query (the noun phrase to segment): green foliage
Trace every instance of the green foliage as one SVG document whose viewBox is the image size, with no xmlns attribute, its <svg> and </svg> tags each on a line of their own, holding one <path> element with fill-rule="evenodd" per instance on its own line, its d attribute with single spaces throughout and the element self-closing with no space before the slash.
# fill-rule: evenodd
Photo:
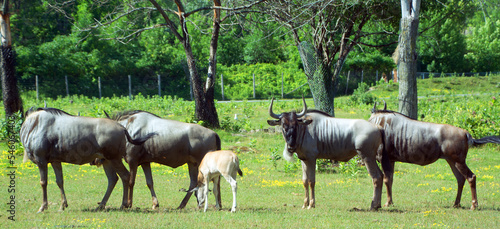
<svg viewBox="0 0 500 229">
<path fill-rule="evenodd" d="M 3 142 L 7 142 L 11 145 L 13 143 L 16 149 L 20 149 L 23 147 L 20 143 L 20 138 L 19 134 L 21 129 L 21 126 L 24 120 L 23 115 L 22 113 L 18 112 L 8 119 L 1 119 L 0 122 L 0 141 Z M 18 151 L 18 153 L 22 153 L 22 151 Z"/>
<path fill-rule="evenodd" d="M 484 22 L 474 27 L 469 28 L 470 30 L 470 34 L 467 38 L 467 49 L 470 51 L 465 55 L 465 59 L 472 64 L 472 71 L 482 72 L 487 71 L 500 71 L 500 67 L 496 63 L 500 62 L 500 19 L 494 19 L 486 18 Z"/>
<path fill-rule="evenodd" d="M 269 64 L 241 65 L 234 65 L 230 67 L 220 66 L 218 67 L 219 73 L 223 75 L 224 83 L 224 96 L 226 100 L 253 98 L 253 75 L 255 75 L 256 98 L 261 98 L 281 97 L 281 76 L 283 75 L 285 97 L 298 97 L 310 94 L 308 84 L 302 87 L 307 81 L 305 74 L 295 66 L 285 63 L 279 65 Z M 216 91 L 216 97 L 221 98 L 220 91 Z"/>
<path fill-rule="evenodd" d="M 359 83 L 357 88 L 354 92 L 350 98 L 352 102 L 357 103 L 369 104 L 373 104 L 375 100 L 375 97 L 371 94 L 367 92 L 370 90 L 370 89 L 368 85 L 366 83 L 362 82 L 363 83 Z"/>
<path fill-rule="evenodd" d="M 419 39 L 419 56 L 424 66 L 426 66 L 426 70 L 430 72 L 444 72 L 448 73 L 453 72 L 460 72 L 469 71 L 470 67 L 467 66 L 469 62 L 465 60 L 464 56 L 466 53 L 466 45 L 465 36 L 462 31 L 465 29 L 465 19 L 463 17 L 459 20 L 452 18 L 445 19 L 441 26 L 432 28 L 423 35 L 423 38 Z M 438 14 L 436 20 L 441 19 L 442 15 Z M 434 23 L 432 21 L 428 23 Z"/>
</svg>

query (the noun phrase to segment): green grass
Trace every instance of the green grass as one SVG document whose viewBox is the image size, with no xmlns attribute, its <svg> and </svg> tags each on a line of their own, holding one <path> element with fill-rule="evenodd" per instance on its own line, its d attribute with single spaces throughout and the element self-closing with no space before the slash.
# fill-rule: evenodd
<svg viewBox="0 0 500 229">
<path fill-rule="evenodd" d="M 108 203 L 106 212 L 92 212 L 103 196 L 108 183 L 103 169 L 87 165 L 79 166 L 63 163 L 65 188 L 69 206 L 63 213 L 59 212 L 60 193 L 55 181 L 53 170 L 49 168 L 48 198 L 50 203 L 45 213 L 36 214 L 42 199 L 38 169 L 32 162 L 22 164 L 22 156 L 16 157 L 16 222 L 9 222 L 6 204 L 0 210 L 0 228 L 81 228 L 198 228 L 202 227 L 215 228 L 346 228 L 500 228 L 500 145 L 489 145 L 469 150 L 467 164 L 477 176 L 477 186 L 479 210 L 470 212 L 471 198 L 469 184 L 465 185 L 462 197 L 462 208 L 452 208 L 456 193 L 456 181 L 447 163 L 443 159 L 425 167 L 397 162 L 393 190 L 394 206 L 374 212 L 368 211 L 373 192 L 372 182 L 364 167 L 356 167 L 358 172 L 344 172 L 338 167 L 330 167 L 324 172 L 317 171 L 316 196 L 316 209 L 302 210 L 304 194 L 301 178 L 301 169 L 298 163 L 291 164 L 272 156 L 281 156 L 283 148 L 283 139 L 280 133 L 258 132 L 236 132 L 217 130 L 222 140 L 222 148 L 234 150 L 239 156 L 244 176 L 238 178 L 238 210 L 233 215 L 229 212 L 232 200 L 229 183 L 221 181 L 223 211 L 215 211 L 213 194 L 209 196 L 210 209 L 205 213 L 197 209 L 194 196 L 183 211 L 176 209 L 185 194 L 178 189 L 188 187 L 189 183 L 186 165 L 176 169 L 156 164 L 152 165 L 156 191 L 160 204 L 160 209 L 156 211 L 151 210 L 151 199 L 141 168 L 138 174 L 134 192 L 134 205 L 132 209 L 121 211 L 122 185 L 119 181 Z M 113 112 L 125 109 L 144 109 L 172 119 L 187 121 L 194 108 L 192 103 L 172 98 L 137 98 L 130 102 L 125 98 L 115 98 L 101 100 L 75 96 L 56 100 L 47 100 L 49 106 L 60 108 L 74 114 L 104 117 L 102 110 Z M 455 117 L 473 118 L 469 109 L 475 109 L 476 116 L 483 115 L 497 124 L 481 123 L 471 128 L 483 128 L 485 132 L 498 130 L 500 112 L 498 103 L 492 102 L 491 95 L 470 97 L 421 99 L 419 105 L 424 119 L 442 123 L 462 123 Z M 269 101 L 255 102 L 246 101 L 218 104 L 219 117 L 228 119 L 230 125 L 249 130 L 270 128 L 267 124 Z M 362 118 L 367 120 L 372 104 L 353 104 L 347 96 L 335 100 L 337 117 Z M 7 188 L 10 181 L 7 155 L 5 151 L 0 158 L 1 202 L 7 203 L 9 199 Z M 462 79 L 458 77 L 449 79 L 459 81 L 464 92 L 471 84 L 462 80 L 474 80 L 482 85 L 492 85 L 489 90 L 481 89 L 478 93 L 500 93 L 498 88 L 487 77 Z M 279 100 L 273 109 L 277 113 L 293 109 L 301 110 L 301 100 Z M 388 85 L 378 85 L 372 92 L 378 101 L 387 100 L 389 108 L 396 110 L 397 101 L 384 99 L 393 96 L 383 89 Z M 438 79 L 419 80 L 419 95 L 449 83 L 443 79 L 441 83 L 431 82 Z M 38 102 L 25 96 L 25 108 L 34 105 L 43 106 L 43 100 Z M 1 151 L 8 150 L 4 141 L 0 146 Z M 386 202 L 385 186 L 381 201 Z M 308 106 L 313 108 L 312 99 L 307 99 Z M 466 106 L 458 114 L 457 107 Z M 233 114 L 238 114 L 239 119 L 235 122 Z M 490 109 L 480 114 L 479 109 Z"/>
</svg>

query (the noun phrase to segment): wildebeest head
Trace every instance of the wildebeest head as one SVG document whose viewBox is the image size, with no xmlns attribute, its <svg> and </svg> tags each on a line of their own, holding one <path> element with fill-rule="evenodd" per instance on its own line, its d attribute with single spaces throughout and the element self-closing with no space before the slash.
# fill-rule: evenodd
<svg viewBox="0 0 500 229">
<path fill-rule="evenodd" d="M 285 112 L 278 115 L 274 113 L 272 109 L 274 98 L 273 98 L 270 105 L 269 109 L 269 113 L 271 117 L 278 120 L 267 120 L 268 124 L 272 126 L 280 125 L 282 128 L 282 133 L 285 140 L 287 144 L 287 150 L 291 153 L 295 152 L 299 144 L 298 139 L 300 126 L 309 125 L 313 120 L 304 117 L 307 112 L 307 106 L 303 97 L 303 109 L 299 114 L 294 111 L 290 112 Z"/>
</svg>

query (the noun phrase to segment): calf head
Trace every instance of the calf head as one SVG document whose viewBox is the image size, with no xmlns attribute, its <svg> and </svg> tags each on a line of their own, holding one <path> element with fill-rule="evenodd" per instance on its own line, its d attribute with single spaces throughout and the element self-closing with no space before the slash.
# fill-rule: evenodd
<svg viewBox="0 0 500 229">
<path fill-rule="evenodd" d="M 299 134 L 300 126 L 305 126 L 310 124 L 313 120 L 303 117 L 307 112 L 307 106 L 303 97 L 303 106 L 304 104 L 303 110 L 299 113 L 294 112 L 296 111 L 282 113 L 278 115 L 273 112 L 272 109 L 274 98 L 273 98 L 270 105 L 269 109 L 269 113 L 271 117 L 278 120 L 269 120 L 267 121 L 269 125 L 274 126 L 280 125 L 282 128 L 282 133 L 285 140 L 287 144 L 287 150 L 291 153 L 295 152 L 300 143 L 298 138 Z"/>
</svg>

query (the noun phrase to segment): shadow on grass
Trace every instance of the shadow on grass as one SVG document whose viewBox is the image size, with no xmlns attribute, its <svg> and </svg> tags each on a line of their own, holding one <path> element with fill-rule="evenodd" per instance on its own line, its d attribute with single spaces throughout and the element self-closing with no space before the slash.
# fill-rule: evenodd
<svg viewBox="0 0 500 229">
<path fill-rule="evenodd" d="M 392 213 L 408 213 L 412 211 L 403 210 L 392 208 L 382 208 L 375 211 L 368 209 L 362 209 L 354 207 L 354 208 L 347 210 L 350 212 L 375 212 Z"/>
<path fill-rule="evenodd" d="M 471 210 L 472 211 L 496 211 L 500 212 L 500 206 L 489 206 L 483 207 L 485 206 L 480 206 L 475 210 Z M 466 210 L 470 210 L 470 209 L 470 207 L 465 206 L 461 206 L 457 208 L 457 207 L 448 206 L 443 208 L 450 209 L 457 209 Z"/>
</svg>

